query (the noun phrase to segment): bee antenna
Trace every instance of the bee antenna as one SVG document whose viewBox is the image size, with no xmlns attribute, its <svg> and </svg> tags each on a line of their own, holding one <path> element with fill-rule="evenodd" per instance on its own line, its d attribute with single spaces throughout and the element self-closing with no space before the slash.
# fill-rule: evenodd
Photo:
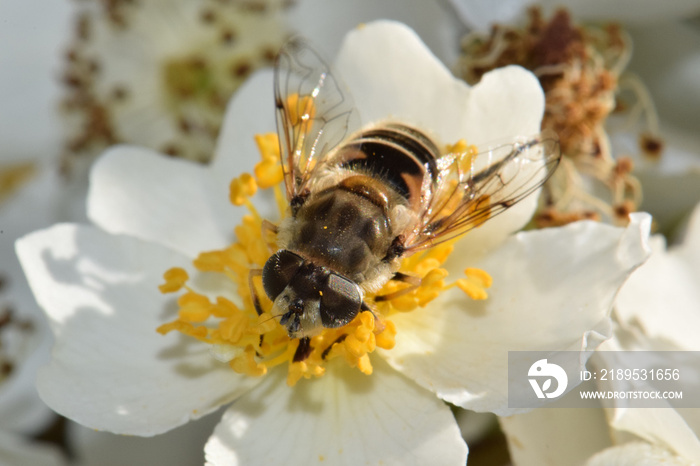
<svg viewBox="0 0 700 466">
<path fill-rule="evenodd" d="M 278 317 L 282 317 L 284 314 L 285 313 L 281 313 L 279 314 L 272 314 L 266 319 L 258 324 L 259 325 L 261 325 L 265 323 Z"/>
</svg>

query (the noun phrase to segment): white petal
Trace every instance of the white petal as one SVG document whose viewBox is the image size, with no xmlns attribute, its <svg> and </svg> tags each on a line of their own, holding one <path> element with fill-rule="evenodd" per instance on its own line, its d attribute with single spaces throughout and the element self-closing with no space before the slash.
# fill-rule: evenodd
<svg viewBox="0 0 700 466">
<path fill-rule="evenodd" d="M 603 409 L 553 408 L 548 407 L 534 410 L 528 413 L 499 418 L 507 440 L 512 461 L 516 466 L 576 466 L 582 464 L 585 460 L 598 451 L 611 446 L 611 439 Z"/>
<path fill-rule="evenodd" d="M 397 326 L 396 348 L 381 352 L 394 367 L 449 402 L 478 411 L 491 411 L 501 415 L 514 414 L 514 410 L 507 408 L 507 367 L 508 351 L 525 350 L 591 350 L 610 335 L 609 312 L 616 292 L 627 277 L 649 254 L 646 242 L 651 219 L 645 214 L 636 215 L 627 229 L 616 228 L 592 222 L 578 222 L 562 228 L 542 230 L 518 234 L 477 263 L 463 263 L 451 273 L 453 278 L 464 267 L 478 267 L 492 275 L 494 281 L 487 300 L 477 302 L 471 301 L 457 289 L 450 290 L 424 308 L 391 317 Z M 462 259 L 453 255 L 451 261 Z"/>
<path fill-rule="evenodd" d="M 204 461 L 204 445 L 222 416 L 218 411 L 207 416 L 157 436 L 146 438 L 113 434 L 106 432 L 101 432 L 70 422 L 68 426 L 68 443 L 80 466 L 146 466 L 157 465 L 180 466 L 202 465 Z"/>
<path fill-rule="evenodd" d="M 173 333 L 165 336 L 156 333 L 156 327 L 175 316 L 174 297 L 161 295 L 157 288 L 164 271 L 173 266 L 188 267 L 188 260 L 173 251 L 124 236 L 112 236 L 91 227 L 63 224 L 25 236 L 17 242 L 17 252 L 37 301 L 49 315 L 56 338 L 51 363 L 40 371 L 38 385 L 40 396 L 56 411 L 80 423 L 96 429 L 147 436 L 157 434 L 202 416 L 237 397 L 256 383 L 256 379 L 236 375 L 228 366 L 213 361 L 206 346 Z"/>
<path fill-rule="evenodd" d="M 336 61 L 337 69 L 350 89 L 364 124 L 389 119 L 396 119 L 410 123 L 430 132 L 437 137 L 439 143 L 451 144 L 465 138 L 470 144 L 482 144 L 498 139 L 527 135 L 538 132 L 544 107 L 544 98 L 538 81 L 530 72 L 518 67 L 509 67 L 489 73 L 479 84 L 470 89 L 464 82 L 453 77 L 449 71 L 427 48 L 413 31 L 403 24 L 387 21 L 378 21 L 358 28 L 348 34 Z"/>
<path fill-rule="evenodd" d="M 695 408 L 679 410 L 669 408 L 617 408 L 613 419 L 610 420 L 610 424 L 613 428 L 633 434 L 650 442 L 672 451 L 696 464 L 700 461 L 700 441 L 693 427 L 698 428 L 697 422 L 700 418 L 700 409 Z M 683 417 L 688 416 L 696 422 L 690 425 Z"/>
<path fill-rule="evenodd" d="M 654 237 L 654 251 L 647 263 L 634 272 L 621 290 L 616 300 L 616 310 L 621 321 L 625 322 L 634 321 L 641 325 L 648 337 L 665 339 L 676 344 L 685 350 L 700 351 L 700 343 L 697 336 L 697 330 L 700 326 L 700 291 L 698 287 L 700 272 L 700 204 L 695 210 L 688 228 L 684 245 L 666 250 L 662 237 Z"/>
<path fill-rule="evenodd" d="M 16 436 L 8 433 L 0 431 L 0 464 L 11 466 L 59 466 L 67 464 L 57 447 L 32 441 L 20 436 Z"/>
<path fill-rule="evenodd" d="M 669 466 L 689 466 L 695 464 L 688 460 L 674 455 L 667 450 L 659 446 L 641 442 L 631 442 L 625 444 L 609 448 L 600 452 L 585 463 L 585 466 L 656 466 L 660 465 Z"/>
<path fill-rule="evenodd" d="M 342 363 L 330 365 L 326 374 L 320 379 L 300 381 L 294 388 L 287 387 L 280 371 L 269 375 L 263 384 L 230 407 L 204 449 L 208 465 L 286 464 L 293 465 L 323 464 L 334 465 L 380 464 L 393 465 L 465 465 L 467 450 L 453 417 L 446 405 L 389 368 L 380 361 L 375 361 L 373 375 L 366 376 Z"/>
<path fill-rule="evenodd" d="M 231 233 L 222 224 L 224 217 L 229 223 L 228 215 L 234 216 L 242 210 L 229 206 L 229 212 L 218 211 L 212 207 L 221 205 L 216 196 L 228 199 L 227 193 L 214 192 L 208 170 L 204 167 L 184 160 L 168 158 L 149 150 L 128 146 L 118 146 L 109 150 L 94 164 L 91 174 L 88 201 L 88 214 L 91 220 L 103 229 L 113 234 L 126 234 L 142 239 L 166 245 L 190 257 L 196 257 L 200 251 L 226 247 L 231 238 Z"/>
</svg>

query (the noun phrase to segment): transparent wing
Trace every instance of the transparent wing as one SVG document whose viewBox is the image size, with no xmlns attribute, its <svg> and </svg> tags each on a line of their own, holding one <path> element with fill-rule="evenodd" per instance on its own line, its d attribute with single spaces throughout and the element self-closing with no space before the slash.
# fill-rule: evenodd
<svg viewBox="0 0 700 466">
<path fill-rule="evenodd" d="M 427 169 L 435 176 L 426 176 L 423 185 L 422 205 L 419 224 L 405 236 L 404 247 L 408 254 L 454 238 L 480 225 L 511 207 L 538 190 L 554 172 L 560 160 L 559 139 L 552 133 L 549 132 L 517 141 L 494 145 L 482 152 L 451 153 L 441 157 Z"/>
<path fill-rule="evenodd" d="M 348 92 L 332 72 L 329 65 L 303 39 L 293 38 L 282 47 L 275 64 L 275 100 L 281 160 L 284 173 L 287 197 L 290 201 L 306 189 L 315 172 L 323 163 L 324 157 L 345 138 L 348 133 L 359 127 L 359 119 L 351 98 Z"/>
</svg>

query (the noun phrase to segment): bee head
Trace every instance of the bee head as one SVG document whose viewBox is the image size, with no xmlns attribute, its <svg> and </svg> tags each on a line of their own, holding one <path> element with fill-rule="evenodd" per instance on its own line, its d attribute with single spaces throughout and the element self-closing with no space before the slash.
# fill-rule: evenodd
<svg viewBox="0 0 700 466">
<path fill-rule="evenodd" d="M 357 284 L 323 266 L 318 266 L 288 250 L 280 250 L 268 259 L 263 269 L 262 281 L 267 296 L 274 302 L 273 314 L 278 316 L 280 324 L 285 326 L 291 338 L 309 337 L 319 333 L 322 328 L 336 328 L 348 324 L 358 313 L 362 304 L 362 292 Z"/>
</svg>

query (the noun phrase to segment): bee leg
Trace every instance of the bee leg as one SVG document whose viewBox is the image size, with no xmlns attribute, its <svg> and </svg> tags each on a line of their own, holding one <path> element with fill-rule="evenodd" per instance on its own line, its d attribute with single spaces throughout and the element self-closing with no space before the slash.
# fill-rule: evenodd
<svg viewBox="0 0 700 466">
<path fill-rule="evenodd" d="M 342 334 L 322 352 L 321 357 L 324 361 L 328 355 L 335 344 L 340 343 L 346 339 L 347 338 L 347 334 Z"/>
<path fill-rule="evenodd" d="M 263 218 L 262 223 L 262 232 L 263 238 L 268 237 L 268 233 L 273 233 L 271 234 L 277 235 L 279 230 L 278 226 L 267 220 Z M 266 241 L 267 246 L 271 253 L 276 252 L 277 248 L 272 244 Z"/>
<path fill-rule="evenodd" d="M 298 362 L 303 361 L 308 358 L 311 353 L 313 349 L 310 344 L 310 337 L 304 337 L 299 339 L 299 343 L 293 358 L 293 362 Z"/>
<path fill-rule="evenodd" d="M 254 277 L 262 276 L 262 269 L 251 269 L 249 273 L 248 281 L 252 299 L 255 310 L 258 315 L 262 315 L 263 313 L 262 307 L 261 307 L 258 293 L 253 281 Z"/>
<path fill-rule="evenodd" d="M 278 232 L 278 226 L 269 221 L 263 218 L 262 223 L 262 228 L 263 232 L 269 231 L 276 235 Z"/>
<path fill-rule="evenodd" d="M 379 302 L 394 299 L 409 293 L 411 292 L 420 286 L 422 281 L 421 278 L 412 275 L 404 274 L 400 272 L 396 272 L 391 280 L 403 282 L 408 284 L 409 286 L 400 290 L 390 293 L 384 295 L 376 296 L 374 300 L 375 302 Z"/>
</svg>

